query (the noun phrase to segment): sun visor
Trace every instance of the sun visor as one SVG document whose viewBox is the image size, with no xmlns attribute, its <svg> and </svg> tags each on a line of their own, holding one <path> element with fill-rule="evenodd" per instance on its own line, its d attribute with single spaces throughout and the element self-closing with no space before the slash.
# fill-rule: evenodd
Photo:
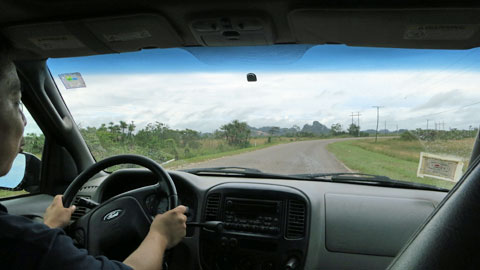
<svg viewBox="0 0 480 270">
<path fill-rule="evenodd" d="M 154 14 L 139 14 L 135 15 L 97 18 L 72 21 L 67 21 L 11 26 L 6 28 L 2 31 L 17 50 L 32 53 L 42 58 L 69 57 L 135 51 L 145 48 L 165 48 L 182 46 L 181 40 L 168 21 L 162 16 Z"/>
<path fill-rule="evenodd" d="M 478 46 L 480 39 L 479 31 L 480 27 L 480 10 L 474 9 L 432 10 L 343 10 L 304 9 L 291 11 L 288 16 L 290 24 L 298 43 L 310 43 L 314 44 L 333 43 L 345 44 L 353 46 L 367 46 L 434 49 L 465 49 Z"/>
<path fill-rule="evenodd" d="M 138 15 L 108 18 L 90 19 L 84 21 L 86 27 L 101 41 L 111 49 L 117 52 L 135 51 L 144 48 L 166 48 L 182 46 L 182 42 L 179 36 L 173 29 L 169 22 L 163 16 L 148 14 L 143 15 Z"/>
<path fill-rule="evenodd" d="M 48 23 L 26 25 L 14 26 L 4 29 L 4 34 L 10 41 L 15 49 L 21 51 L 27 51 L 44 58 L 49 57 L 78 56 L 83 55 L 90 55 L 95 54 L 95 51 L 88 47 L 77 35 L 73 34 L 71 30 L 67 28 L 66 24 L 62 22 L 54 22 Z"/>
</svg>

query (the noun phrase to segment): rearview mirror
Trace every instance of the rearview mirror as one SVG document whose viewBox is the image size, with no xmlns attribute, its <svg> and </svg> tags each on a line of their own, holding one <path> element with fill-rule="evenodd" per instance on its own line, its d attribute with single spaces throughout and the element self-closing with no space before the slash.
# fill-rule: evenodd
<svg viewBox="0 0 480 270">
<path fill-rule="evenodd" d="M 31 154 L 27 153 L 21 153 L 17 155 L 14 161 L 11 169 L 8 174 L 0 178 L 0 189 L 15 190 L 25 190 L 31 193 L 39 190 L 40 186 L 40 175 L 41 161 L 35 156 Z"/>
</svg>

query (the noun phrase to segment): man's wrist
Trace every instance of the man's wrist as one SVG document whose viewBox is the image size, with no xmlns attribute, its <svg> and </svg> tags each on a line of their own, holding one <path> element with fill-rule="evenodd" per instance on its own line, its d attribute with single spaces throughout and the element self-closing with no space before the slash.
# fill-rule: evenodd
<svg viewBox="0 0 480 270">
<path fill-rule="evenodd" d="M 52 224 L 51 223 L 51 222 L 44 220 L 44 224 L 50 228 L 52 229 L 57 227 Z"/>
<path fill-rule="evenodd" d="M 148 239 L 149 237 L 153 241 L 159 244 L 161 249 L 164 250 L 166 250 L 168 246 L 168 238 L 164 235 L 159 232 L 154 230 L 150 230 L 147 236 Z"/>
</svg>

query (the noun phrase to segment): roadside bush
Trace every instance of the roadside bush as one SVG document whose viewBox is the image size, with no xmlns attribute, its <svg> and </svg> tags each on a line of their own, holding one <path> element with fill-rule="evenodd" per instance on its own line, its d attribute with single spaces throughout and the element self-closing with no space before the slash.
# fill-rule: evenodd
<svg viewBox="0 0 480 270">
<path fill-rule="evenodd" d="M 369 137 L 370 134 L 366 132 L 361 131 L 359 135 L 359 137 Z"/>
<path fill-rule="evenodd" d="M 412 141 L 417 140 L 417 137 L 415 135 L 408 131 L 406 131 L 401 134 L 400 139 L 404 141 Z"/>
</svg>

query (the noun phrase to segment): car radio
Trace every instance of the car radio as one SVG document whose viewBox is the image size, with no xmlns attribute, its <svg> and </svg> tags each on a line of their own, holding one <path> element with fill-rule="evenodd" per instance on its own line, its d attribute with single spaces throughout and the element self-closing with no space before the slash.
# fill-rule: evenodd
<svg viewBox="0 0 480 270">
<path fill-rule="evenodd" d="M 239 198 L 227 197 L 225 200 L 225 209 L 223 217 L 224 228 L 229 231 L 242 232 L 260 234 L 277 235 L 280 231 L 280 224 L 282 209 L 282 201 L 262 200 L 258 200 Z"/>
</svg>

